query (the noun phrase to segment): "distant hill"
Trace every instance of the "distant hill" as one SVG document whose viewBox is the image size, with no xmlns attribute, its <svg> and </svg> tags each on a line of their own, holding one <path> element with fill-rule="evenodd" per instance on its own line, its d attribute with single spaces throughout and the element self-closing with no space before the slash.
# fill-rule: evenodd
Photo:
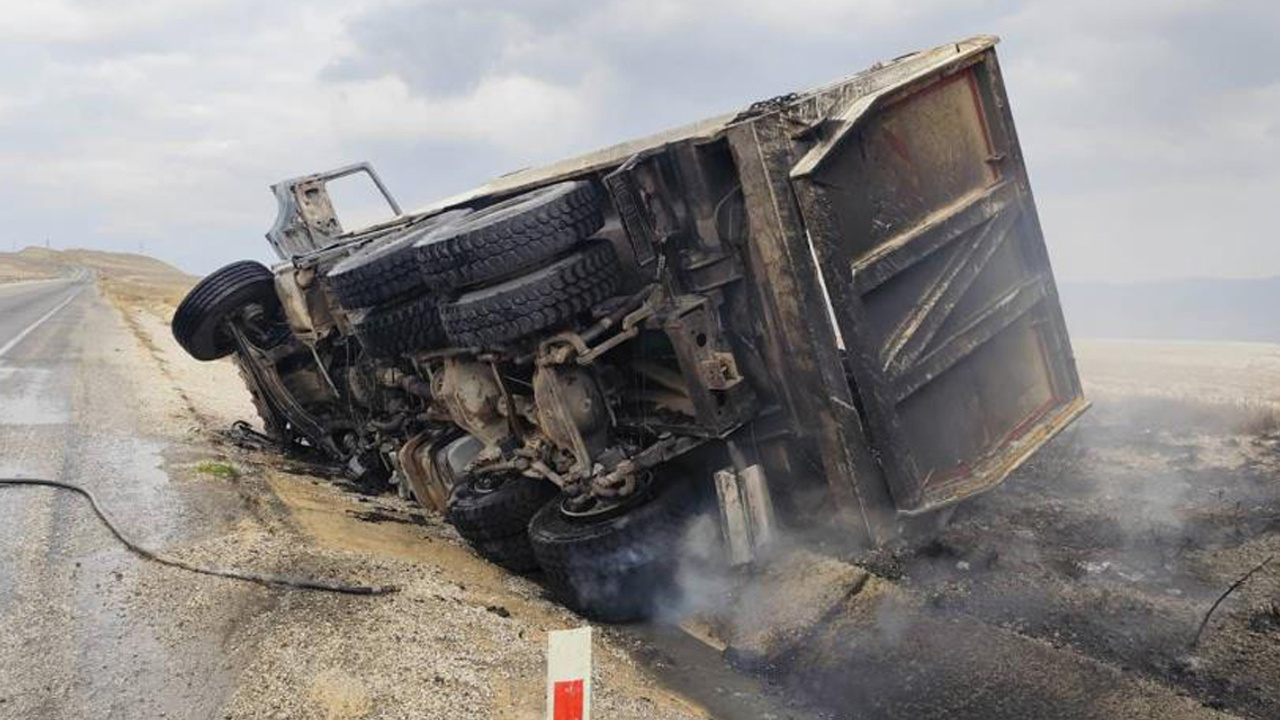
<svg viewBox="0 0 1280 720">
<path fill-rule="evenodd" d="M 14 253 L 0 252 L 0 282 L 44 279 L 68 276 L 82 268 L 92 271 L 104 289 L 116 295 L 131 296 L 175 304 L 198 279 L 160 260 L 139 254 L 79 249 L 55 250 L 38 247 L 28 247 Z"/>
<path fill-rule="evenodd" d="M 1280 277 L 1256 279 L 1190 279 L 1130 284 L 1090 283 L 1059 283 L 1059 289 L 1070 333 L 1079 337 L 1258 342 L 1280 342 Z"/>
<path fill-rule="evenodd" d="M 25 250 L 17 253 L 6 253 L 0 252 L 0 282 L 8 282 L 43 279 L 62 276 L 68 269 L 60 263 L 50 263 L 47 258 L 37 256 Z"/>
</svg>

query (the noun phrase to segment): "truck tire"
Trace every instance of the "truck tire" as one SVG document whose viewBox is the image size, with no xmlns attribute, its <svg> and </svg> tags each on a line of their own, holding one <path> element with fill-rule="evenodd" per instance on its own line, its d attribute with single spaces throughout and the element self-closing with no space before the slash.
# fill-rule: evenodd
<svg viewBox="0 0 1280 720">
<path fill-rule="evenodd" d="M 505 569 L 518 574 L 528 574 L 538 570 L 538 565 L 526 534 L 489 540 L 474 541 L 469 543 L 476 553 L 485 559 Z"/>
<path fill-rule="evenodd" d="M 462 347 L 495 345 L 524 337 L 544 329 L 564 323 L 615 294 L 621 285 L 621 272 L 612 246 L 607 242 L 597 242 L 538 270 L 489 287 L 465 293 L 453 301 L 441 304 L 440 313 L 445 334 L 452 346 Z"/>
<path fill-rule="evenodd" d="M 586 617 L 603 622 L 631 622 L 651 618 L 661 606 L 679 601 L 680 592 L 673 579 L 684 533 L 700 508 L 696 485 L 684 477 L 651 487 L 651 497 L 623 514 L 593 521 L 566 517 L 557 501 L 547 504 L 529 522 L 529 533 L 534 555 L 551 588 L 569 606 Z"/>
<path fill-rule="evenodd" d="M 538 267 L 598 231 L 604 222 L 599 196 L 593 185 L 584 181 L 559 183 L 514 197 L 481 209 L 444 231 L 419 239 L 416 244 L 422 276 L 427 284 L 447 290 L 480 284 Z"/>
<path fill-rule="evenodd" d="M 222 325 L 226 320 L 249 304 L 256 302 L 278 308 L 279 300 L 275 292 L 274 277 L 270 270 L 260 263 L 252 261 L 238 261 L 215 271 L 198 282 L 180 303 L 171 321 L 171 330 L 176 341 L 195 359 L 203 361 L 215 360 L 231 354 L 235 348 L 233 340 Z"/>
<path fill-rule="evenodd" d="M 527 533 L 528 522 L 537 511 L 558 495 L 559 491 L 551 482 L 514 475 L 497 477 L 467 475 L 455 485 L 447 506 L 447 518 L 457 531 L 479 554 L 497 564 L 517 572 L 526 572 L 537 568 Z"/>
<path fill-rule="evenodd" d="M 469 214 L 469 210 L 455 210 L 432 217 L 403 235 L 375 241 L 335 264 L 325 276 L 325 281 L 340 305 L 347 310 L 372 307 L 404 298 L 429 289 L 428 283 L 419 270 L 415 253 L 415 244 L 436 233 L 443 232 Z"/>
<path fill-rule="evenodd" d="M 367 310 L 353 325 L 354 332 L 361 345 L 371 356 L 381 358 L 393 358 L 399 355 L 417 350 L 440 347 L 444 341 L 437 307 L 438 299 L 432 295 L 422 295 L 408 301 Z"/>
</svg>

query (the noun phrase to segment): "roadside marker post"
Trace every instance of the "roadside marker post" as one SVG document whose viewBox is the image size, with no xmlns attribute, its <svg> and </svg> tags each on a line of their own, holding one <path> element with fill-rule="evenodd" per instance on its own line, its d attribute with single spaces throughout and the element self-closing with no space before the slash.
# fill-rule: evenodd
<svg viewBox="0 0 1280 720">
<path fill-rule="evenodd" d="M 547 720 L 590 720 L 591 697 L 592 635 L 590 626 L 570 630 L 550 631 L 548 635 L 548 666 L 546 700 Z"/>
</svg>

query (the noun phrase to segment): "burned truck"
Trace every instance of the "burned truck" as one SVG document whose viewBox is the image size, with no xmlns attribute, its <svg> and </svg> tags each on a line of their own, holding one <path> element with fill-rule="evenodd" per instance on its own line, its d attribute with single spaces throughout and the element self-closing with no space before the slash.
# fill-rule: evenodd
<svg viewBox="0 0 1280 720">
<path fill-rule="evenodd" d="M 235 357 L 269 435 L 283 445 L 326 454 L 366 483 L 381 483 L 443 513 L 479 554 L 515 571 L 541 570 L 548 584 L 580 612 L 608 621 L 643 617 L 662 605 L 683 529 L 695 513 L 719 509 L 728 555 L 741 561 L 777 527 L 826 527 L 865 547 L 890 541 L 910 525 L 994 486 L 1086 409 L 992 39 L 977 37 L 895 59 L 816 90 L 769 99 L 734 113 L 541 168 L 517 172 L 418 211 L 405 213 L 367 163 L 274 185 L 280 215 L 267 236 L 280 264 L 234 263 L 203 279 L 180 305 L 171 323 L 175 337 L 197 359 Z M 388 204 L 389 221 L 348 230 L 335 212 L 326 184 L 355 174 L 367 178 Z"/>
</svg>

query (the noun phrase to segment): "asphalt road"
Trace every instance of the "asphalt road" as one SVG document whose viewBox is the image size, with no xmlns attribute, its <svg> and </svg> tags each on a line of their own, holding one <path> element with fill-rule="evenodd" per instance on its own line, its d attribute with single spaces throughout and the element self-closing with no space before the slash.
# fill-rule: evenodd
<svg viewBox="0 0 1280 720">
<path fill-rule="evenodd" d="M 208 717 L 229 691 L 233 669 L 226 653 L 214 652 L 242 612 L 234 597 L 197 619 L 170 610 L 192 586 L 177 585 L 171 598 L 139 590 L 143 573 L 154 572 L 112 539 L 78 496 L 42 488 L 2 488 L 0 498 L 0 718 L 74 718 Z M 118 315 L 86 278 L 0 286 L 0 476 L 41 476 L 78 482 L 93 489 L 131 533 L 149 543 L 168 545 L 188 537 L 193 514 L 206 515 L 222 501 L 185 484 L 172 482 L 165 469 L 169 435 L 144 398 L 148 387 L 138 370 L 139 348 Z"/>
<path fill-rule="evenodd" d="M 4 357 L 41 324 L 87 287 L 82 280 L 57 280 L 51 281 L 27 282 L 0 286 L 0 358 Z"/>
</svg>

